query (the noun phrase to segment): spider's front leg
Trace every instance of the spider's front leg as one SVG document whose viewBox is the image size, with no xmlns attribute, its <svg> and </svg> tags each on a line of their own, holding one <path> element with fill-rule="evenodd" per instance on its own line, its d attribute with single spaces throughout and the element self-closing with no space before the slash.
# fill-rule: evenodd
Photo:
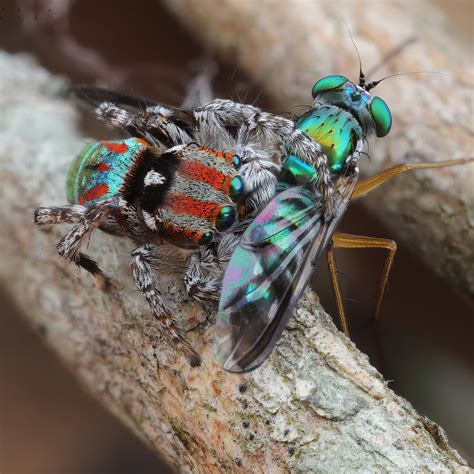
<svg viewBox="0 0 474 474">
<path fill-rule="evenodd" d="M 241 130 L 247 127 L 247 123 L 252 117 L 261 113 L 260 109 L 251 105 L 237 103 L 230 100 L 217 99 L 196 109 L 193 114 L 196 125 L 195 137 L 198 142 L 219 149 L 226 149 L 235 151 L 242 160 L 243 166 L 238 170 L 245 183 L 245 205 L 247 215 L 258 211 L 275 196 L 277 181 L 277 175 L 280 170 L 280 146 L 275 147 L 275 143 L 268 144 L 257 139 L 253 141 L 241 136 Z M 278 158 L 274 158 L 277 153 Z"/>
<path fill-rule="evenodd" d="M 186 130 L 184 121 L 174 116 L 174 111 L 170 108 L 159 105 L 149 106 L 143 111 L 139 111 L 132 113 L 112 102 L 103 102 L 95 109 L 96 114 L 99 118 L 127 131 L 133 136 L 138 136 L 153 144 L 157 141 L 162 144 L 167 148 L 186 143 L 190 143 L 192 139 Z"/>
<path fill-rule="evenodd" d="M 227 265 L 238 242 L 240 237 L 235 234 L 230 233 L 224 235 L 219 241 L 215 250 L 207 248 L 197 253 L 191 255 L 188 259 L 186 271 L 183 278 L 186 290 L 188 295 L 199 301 L 219 301 L 222 284 L 223 274 Z"/>
<path fill-rule="evenodd" d="M 145 244 L 135 249 L 132 253 L 131 266 L 134 279 L 138 288 L 145 298 L 154 316 L 160 323 L 165 333 L 171 340 L 186 356 L 189 360 L 192 367 L 201 366 L 201 361 L 200 357 L 188 342 L 182 329 L 178 327 L 176 322 L 172 316 L 170 310 L 159 289 L 159 281 L 154 269 L 157 265 L 157 261 L 160 257 L 159 249 L 155 245 L 149 244 Z"/>
<path fill-rule="evenodd" d="M 195 138 L 197 142 L 203 145 L 222 150 L 226 148 L 231 149 L 235 142 L 232 136 L 232 132 L 238 129 L 254 114 L 260 112 L 260 109 L 250 105 L 238 103 L 224 99 L 216 99 L 207 104 L 199 107 L 194 110 L 193 115 L 195 126 Z"/>
<path fill-rule="evenodd" d="M 86 206 L 75 205 L 60 207 L 40 207 L 34 210 L 34 222 L 38 225 L 47 225 L 65 223 L 75 223 L 74 227 L 59 241 L 57 248 L 59 254 L 67 260 L 72 262 L 99 278 L 102 282 L 106 283 L 106 278 L 102 271 L 95 261 L 86 255 L 80 252 L 82 245 L 87 242 L 92 232 L 102 224 L 108 218 L 114 207 L 111 199 L 107 199 L 94 205 Z"/>
<path fill-rule="evenodd" d="M 317 173 L 317 178 L 316 185 L 322 194 L 326 209 L 325 216 L 329 218 L 333 215 L 334 205 L 334 191 L 331 177 L 331 173 L 326 156 L 320 144 L 313 140 L 295 126 L 292 121 L 283 117 L 269 113 L 263 112 L 252 115 L 242 128 L 239 134 L 239 140 L 242 142 L 270 144 L 268 143 L 278 144 L 282 147 L 286 148 L 285 153 L 294 154 L 314 167 Z"/>
</svg>

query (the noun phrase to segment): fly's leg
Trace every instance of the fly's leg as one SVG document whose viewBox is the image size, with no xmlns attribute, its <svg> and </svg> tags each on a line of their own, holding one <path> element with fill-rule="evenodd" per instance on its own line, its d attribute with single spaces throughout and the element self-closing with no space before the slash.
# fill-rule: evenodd
<svg viewBox="0 0 474 474">
<path fill-rule="evenodd" d="M 181 144 L 190 143 L 192 140 L 185 128 L 179 124 L 179 120 L 173 116 L 173 110 L 160 105 L 149 106 L 143 111 L 132 113 L 122 108 L 111 102 L 102 102 L 96 109 L 96 113 L 99 118 L 127 131 L 133 136 L 138 136 L 152 143 L 157 140 L 167 148 Z"/>
<path fill-rule="evenodd" d="M 420 163 L 407 163 L 396 165 L 369 178 L 358 182 L 355 188 L 351 199 L 357 199 L 364 196 L 399 174 L 410 170 L 423 169 L 430 169 L 441 168 L 465 164 L 474 161 L 473 157 L 472 158 L 460 159 L 436 162 Z"/>
<path fill-rule="evenodd" d="M 337 308 L 340 324 L 343 331 L 346 336 L 349 337 L 349 332 L 346 315 L 342 293 L 339 283 L 337 272 L 337 268 L 333 250 L 331 246 L 327 251 L 327 262 L 334 294 L 336 301 Z"/>
<path fill-rule="evenodd" d="M 238 236 L 234 234 L 227 234 L 222 237 L 217 246 L 216 252 L 208 248 L 200 252 L 189 257 L 184 279 L 185 287 L 188 295 L 199 301 L 219 301 L 222 284 L 223 273 L 239 240 Z"/>
<path fill-rule="evenodd" d="M 374 321 L 378 320 L 385 290 L 397 248 L 396 242 L 392 240 L 336 232 L 332 238 L 334 248 L 340 248 L 363 249 L 368 248 L 373 249 L 380 248 L 388 251 L 388 253 L 381 276 L 378 287 L 378 294 L 373 315 Z M 341 325 L 346 335 L 349 335 L 343 304 L 342 295 L 337 278 L 336 267 L 333 253 L 331 249 L 328 252 L 328 263 L 332 282 L 337 304 Z"/>
<path fill-rule="evenodd" d="M 103 284 L 106 283 L 106 278 L 102 271 L 96 262 L 86 255 L 80 252 L 81 247 L 88 241 L 92 232 L 102 224 L 108 217 L 112 211 L 111 200 L 105 200 L 97 204 L 89 206 L 66 206 L 61 208 L 55 207 L 44 208 L 42 207 L 36 209 L 34 213 L 34 222 L 38 225 L 43 225 L 63 223 L 75 223 L 74 227 L 59 241 L 57 248 L 59 254 L 67 260 L 72 262 L 89 272 L 99 279 Z"/>
<path fill-rule="evenodd" d="M 161 325 L 165 333 L 170 339 L 187 357 L 192 367 L 201 365 L 201 360 L 199 356 L 186 339 L 183 330 L 178 327 L 176 322 L 172 316 L 170 310 L 159 289 L 159 283 L 158 278 L 153 269 L 157 264 L 159 253 L 158 247 L 150 244 L 146 244 L 139 247 L 133 251 L 131 261 L 132 274 L 138 288 L 145 298 L 153 314 Z"/>
<path fill-rule="evenodd" d="M 379 283 L 378 294 L 373 317 L 376 321 L 379 317 L 384 294 L 390 272 L 393 262 L 397 247 L 396 242 L 388 239 L 383 239 L 335 232 L 332 239 L 335 248 L 381 248 L 387 250 L 388 254 L 385 263 Z M 441 168 L 465 164 L 474 161 L 472 158 L 426 163 L 406 163 L 394 166 L 377 174 L 370 178 L 358 182 L 352 195 L 352 199 L 357 199 L 366 195 L 378 187 L 399 174 L 410 170 L 423 169 L 430 169 Z M 337 305 L 341 326 L 345 334 L 348 335 L 348 329 L 341 290 L 337 278 L 336 265 L 332 248 L 327 253 L 328 264 Z"/>
</svg>

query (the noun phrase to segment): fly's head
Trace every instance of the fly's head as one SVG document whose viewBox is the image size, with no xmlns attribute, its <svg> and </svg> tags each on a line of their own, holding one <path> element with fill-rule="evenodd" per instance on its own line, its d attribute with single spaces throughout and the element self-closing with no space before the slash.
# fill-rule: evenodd
<svg viewBox="0 0 474 474">
<path fill-rule="evenodd" d="M 357 121 L 360 125 L 364 136 L 368 136 L 373 133 L 378 137 L 384 137 L 389 133 L 392 123 L 392 118 L 390 110 L 388 106 L 384 100 L 377 96 L 372 95 L 370 92 L 380 81 L 376 81 L 366 84 L 364 75 L 361 72 L 359 84 L 355 84 L 343 75 L 333 75 L 324 77 L 315 83 L 312 89 L 312 93 L 315 108 L 325 105 L 332 105 L 340 108 L 350 113 Z"/>
<path fill-rule="evenodd" d="M 379 137 L 383 137 L 389 133 L 392 122 L 390 110 L 384 100 L 377 96 L 373 96 L 370 92 L 380 81 L 365 84 L 365 77 L 361 71 L 359 84 L 354 83 L 344 76 L 338 75 L 326 76 L 315 83 L 312 90 L 312 94 L 314 101 L 313 106 L 302 116 L 296 122 L 296 127 L 322 146 L 332 173 L 337 176 L 344 170 L 353 169 L 357 164 L 364 140 L 374 133 Z"/>
</svg>

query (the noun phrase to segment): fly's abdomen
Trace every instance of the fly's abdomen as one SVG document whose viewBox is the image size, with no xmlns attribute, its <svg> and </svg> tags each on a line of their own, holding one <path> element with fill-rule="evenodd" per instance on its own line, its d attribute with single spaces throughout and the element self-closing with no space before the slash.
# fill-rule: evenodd
<svg viewBox="0 0 474 474">
<path fill-rule="evenodd" d="M 113 141 L 102 141 L 90 144 L 77 156 L 70 166 L 67 175 L 67 194 L 69 202 L 73 204 L 92 204 L 113 196 L 120 192 L 128 176 L 149 145 L 145 141 L 138 138 L 130 138 L 125 140 Z"/>
<path fill-rule="evenodd" d="M 342 169 L 346 161 L 354 152 L 358 142 L 362 137 L 362 131 L 360 125 L 351 113 L 336 106 L 324 105 L 312 109 L 298 120 L 296 127 L 322 146 L 327 158 L 332 171 L 336 173 Z"/>
</svg>

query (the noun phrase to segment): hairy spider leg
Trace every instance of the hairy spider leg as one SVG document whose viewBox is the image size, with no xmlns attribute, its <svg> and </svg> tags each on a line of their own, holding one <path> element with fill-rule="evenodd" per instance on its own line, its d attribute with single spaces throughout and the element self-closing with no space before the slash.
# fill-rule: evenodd
<svg viewBox="0 0 474 474">
<path fill-rule="evenodd" d="M 96 262 L 88 256 L 80 252 L 81 247 L 88 241 L 92 232 L 102 224 L 109 216 L 113 208 L 112 203 L 113 199 L 106 199 L 96 204 L 88 206 L 75 205 L 60 207 L 41 207 L 36 209 L 34 213 L 34 222 L 38 225 L 45 225 L 65 223 L 71 223 L 75 224 L 71 230 L 59 241 L 57 248 L 59 254 L 67 260 L 72 262 L 89 272 L 100 280 L 104 285 L 106 282 L 106 278 L 103 272 Z"/>
<path fill-rule="evenodd" d="M 178 347 L 185 355 L 188 359 L 192 367 L 201 366 L 201 361 L 200 357 L 187 340 L 183 330 L 177 326 L 176 322 L 172 316 L 169 308 L 159 289 L 159 284 L 158 277 L 154 269 L 156 265 L 156 260 L 160 257 L 158 247 L 151 244 L 144 244 L 133 251 L 131 255 L 131 266 L 133 277 L 138 288 L 145 298 L 153 314 L 162 326 L 164 333 L 170 337 L 172 343 Z"/>
<path fill-rule="evenodd" d="M 183 278 L 184 282 L 185 288 L 189 296 L 199 301 L 219 301 L 223 275 L 226 267 L 239 240 L 240 236 L 233 234 L 226 234 L 219 240 L 216 251 L 209 248 L 203 250 L 197 254 L 193 254 L 188 258 L 187 267 Z"/>
<path fill-rule="evenodd" d="M 125 109 L 111 102 L 102 102 L 95 110 L 96 114 L 98 118 L 108 122 L 117 127 L 125 130 L 132 136 L 136 136 L 142 138 L 151 143 L 156 144 L 156 140 L 166 148 L 188 143 L 192 141 L 191 137 L 185 129 L 177 123 L 178 119 L 173 116 L 174 113 L 172 109 L 160 105 L 148 106 L 145 110 L 132 113 Z"/>
</svg>

